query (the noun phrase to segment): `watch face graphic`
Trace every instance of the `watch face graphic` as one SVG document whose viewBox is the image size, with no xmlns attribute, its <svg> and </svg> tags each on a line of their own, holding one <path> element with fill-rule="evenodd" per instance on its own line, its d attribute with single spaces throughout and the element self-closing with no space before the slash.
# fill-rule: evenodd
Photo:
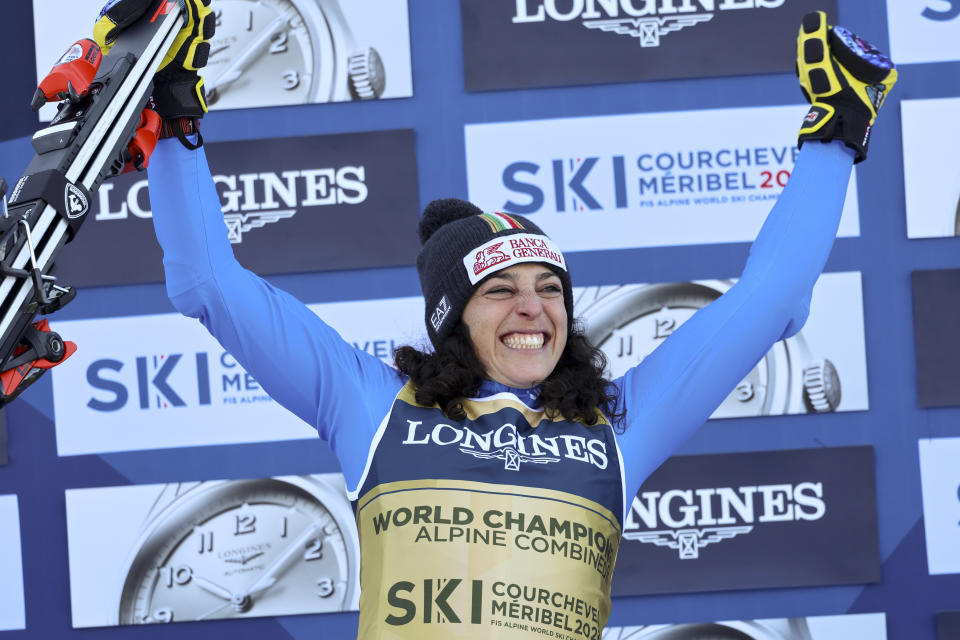
<svg viewBox="0 0 960 640">
<path fill-rule="evenodd" d="M 805 618 L 782 619 L 752 620 L 694 624 L 654 625 L 639 627 L 612 628 L 604 631 L 603 640 L 813 640 Z"/>
<path fill-rule="evenodd" d="M 357 595 L 358 556 L 355 527 L 349 505 L 343 492 L 313 477 L 288 477 L 199 483 L 165 501 L 162 497 L 152 512 L 131 557 L 120 597 L 117 620 L 120 625 L 339 611 L 354 608 Z"/>
<path fill-rule="evenodd" d="M 955 216 L 954 231 L 956 236 L 960 236 L 960 199 L 958 199 Z"/>
<path fill-rule="evenodd" d="M 212 40 L 209 61 L 203 72 L 208 103 L 211 108 L 224 109 L 325 102 L 377 97 L 382 94 L 385 77 L 376 52 L 368 47 L 358 51 L 349 26 L 342 14 L 337 0 L 217 0 L 214 6 L 217 21 L 216 34 Z M 365 78 L 375 88 L 359 95 L 354 88 Z"/>
<path fill-rule="evenodd" d="M 621 376 L 630 368 L 637 365 L 695 313 L 715 300 L 733 285 L 731 281 L 712 281 L 585 288 L 576 299 L 576 314 L 582 318 L 587 338 L 605 353 L 608 363 L 607 373 L 612 379 Z M 711 417 L 716 418 L 738 417 L 834 410 L 839 402 L 839 379 L 829 361 L 815 361 L 809 356 L 804 340 L 800 337 L 777 342 L 724 400 Z M 832 396 L 812 408 L 810 396 L 818 400 L 826 394 L 821 388 L 829 385 Z"/>
</svg>

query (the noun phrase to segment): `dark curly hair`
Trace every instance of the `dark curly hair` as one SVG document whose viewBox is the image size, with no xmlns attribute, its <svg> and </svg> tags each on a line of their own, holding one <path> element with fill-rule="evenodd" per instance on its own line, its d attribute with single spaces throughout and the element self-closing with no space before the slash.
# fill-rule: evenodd
<svg viewBox="0 0 960 640">
<path fill-rule="evenodd" d="M 554 370 L 543 383 L 540 397 L 546 415 L 551 418 L 561 416 L 565 419 L 591 425 L 598 424 L 597 409 L 607 417 L 618 432 L 622 432 L 625 412 L 621 407 L 617 390 L 602 376 L 607 362 L 602 351 L 590 344 L 577 324 L 569 327 L 566 345 Z M 416 387 L 415 399 L 418 403 L 425 406 L 439 405 L 445 415 L 452 420 L 461 421 L 466 418 L 461 401 L 476 394 L 485 376 L 485 371 L 472 347 L 467 326 L 461 322 L 434 352 L 425 352 L 408 345 L 393 350 L 396 367 L 409 377 Z"/>
</svg>

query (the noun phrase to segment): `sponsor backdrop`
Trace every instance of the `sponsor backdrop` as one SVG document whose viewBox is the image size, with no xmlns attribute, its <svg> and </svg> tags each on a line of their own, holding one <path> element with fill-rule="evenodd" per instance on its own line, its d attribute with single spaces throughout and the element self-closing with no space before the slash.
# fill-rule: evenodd
<svg viewBox="0 0 960 640">
<path fill-rule="evenodd" d="M 948 237 L 960 235 L 960 173 L 955 170 L 957 163 L 957 149 L 960 144 L 960 123 L 955 116 L 960 110 L 960 98 L 905 100 L 901 103 L 905 189 L 906 193 L 907 236 L 911 238 Z M 960 21 L 954 28 L 960 34 Z"/>
<path fill-rule="evenodd" d="M 523 211 L 544 227 L 567 254 L 581 308 L 615 368 L 639 357 L 741 273 L 751 241 L 794 166 L 794 135 L 805 111 L 792 69 L 796 24 L 780 17 L 807 9 L 801 0 L 509 0 L 487 3 L 352 0 L 213 0 L 221 25 L 207 85 L 218 84 L 212 112 L 202 122 L 224 206 L 238 256 L 276 285 L 304 300 L 358 347 L 387 360 L 396 343 L 423 341 L 413 216 L 435 197 L 471 197 L 485 209 Z M 855 168 L 840 234 L 812 300 L 810 318 L 799 337 L 779 344 L 743 382 L 718 414 L 677 453 L 690 460 L 749 455 L 737 478 L 645 488 L 671 497 L 671 520 L 702 519 L 700 491 L 714 490 L 711 517 L 720 521 L 725 498 L 735 523 L 693 525 L 690 529 L 753 527 L 749 532 L 697 548 L 698 558 L 681 559 L 680 550 L 629 539 L 625 543 L 663 566 L 694 567 L 740 558 L 729 577 L 707 570 L 704 584 L 737 584 L 751 567 L 767 584 L 811 574 L 817 564 L 777 577 L 798 555 L 789 544 L 773 549 L 759 542 L 782 531 L 801 534 L 836 524 L 849 554 L 875 544 L 881 582 L 764 587 L 615 596 L 610 626 L 652 633 L 658 625 L 885 613 L 888 640 L 936 640 L 937 611 L 956 611 L 960 572 L 931 573 L 927 562 L 947 563 L 927 549 L 925 521 L 941 523 L 944 536 L 957 529 L 957 478 L 948 465 L 922 471 L 917 443 L 960 439 L 960 404 L 956 392 L 949 289 L 932 287 L 925 312 L 911 315 L 911 272 L 960 269 L 954 223 L 960 189 L 949 152 L 960 140 L 953 122 L 960 97 L 959 4 L 953 0 L 835 0 L 822 8 L 904 62 L 900 81 L 877 121 L 867 162 Z M 108 632 L 74 628 L 74 623 L 115 625 L 127 575 L 144 543 L 165 558 L 152 593 L 173 595 L 130 614 L 177 622 L 214 611 L 202 624 L 176 624 L 178 639 L 355 638 L 358 616 L 351 609 L 284 615 L 339 596 L 332 567 L 318 576 L 303 554 L 274 587 L 233 604 L 279 548 L 275 503 L 232 508 L 188 540 L 150 537 L 150 499 L 172 494 L 171 512 L 188 523 L 197 487 L 341 473 L 329 447 L 267 399 L 257 384 L 190 322 L 176 317 L 165 294 L 142 175 L 133 175 L 94 195 L 94 219 L 57 261 L 61 282 L 82 285 L 76 300 L 53 317 L 53 328 L 79 343 L 79 352 L 6 408 L 9 462 L 0 467 L 0 495 L 16 497 L 19 544 L 0 543 L 0 612 L 13 605 L 16 621 L 3 638 L 71 638 Z M 75 39 L 89 35 L 100 1 L 15 0 L 5 7 L 5 98 L 0 103 L 0 176 L 13 183 L 33 156 L 29 138 L 39 118 L 27 108 L 36 80 Z M 860 495 L 850 516 L 839 512 L 829 476 L 855 473 L 847 464 L 822 465 L 788 477 L 778 458 L 855 451 L 874 451 L 860 482 L 872 478 L 877 492 Z M 376 48 L 385 66 L 384 100 L 353 100 L 341 74 L 349 57 L 335 6 L 344 16 L 356 49 Z M 800 379 L 805 369 L 829 360 L 842 392 L 835 410 L 811 414 Z M 776 513 L 824 501 L 822 518 L 760 521 L 768 494 Z M 110 629 L 117 640 L 167 638 L 171 630 L 158 624 Z M 585 25 L 589 20 L 629 20 L 626 34 Z M 72 508 L 99 495 L 117 505 L 100 512 Z M 15 548 L 23 577 L 10 583 L 6 554 Z M 910 240 L 917 216 L 935 219 L 922 240 Z M 321 103 L 303 103 L 315 80 L 330 90 Z M 484 67 L 499 90 L 476 91 Z M 305 566 L 312 585 L 287 589 Z M 77 551 L 79 525 L 96 551 Z M 676 532 L 656 512 L 657 526 L 644 531 Z M 876 532 L 857 517 L 876 512 Z M 130 588 L 146 587 L 150 579 L 135 573 Z M 662 287 L 676 289 L 676 302 L 661 299 Z M 938 485 L 939 507 L 923 504 Z M 113 564 L 108 573 L 93 565 L 101 556 Z M 858 627 L 844 637 L 873 637 Z M 309 204 L 332 196 L 339 204 Z M 750 504 L 755 522 L 741 518 Z M 214 551 L 198 554 L 201 539 Z"/>
<path fill-rule="evenodd" d="M 905 2 L 901 0 L 886 0 L 886 6 L 888 15 L 890 50 L 894 60 L 900 64 L 951 61 L 960 61 L 960 40 L 956 38 L 960 25 L 960 3 L 956 0 L 920 0 L 913 2 Z"/>
<path fill-rule="evenodd" d="M 354 519 L 341 474 L 318 475 L 82 489 L 66 491 L 72 621 L 74 627 L 127 625 L 343 611 L 357 609 L 359 594 L 359 543 Z M 102 527 L 104 517 L 109 517 L 111 527 Z"/>
<path fill-rule="evenodd" d="M 522 0 L 494 2 L 483 0 L 461 0 L 463 19 L 464 72 L 467 90 L 510 89 L 615 82 L 790 71 L 793 51 L 790 39 L 805 12 L 825 9 L 831 17 L 836 14 L 834 0 L 683 0 L 647 0 L 640 2 L 589 0 Z"/>
<path fill-rule="evenodd" d="M 643 484 L 628 513 L 614 576 L 613 588 L 615 595 L 630 595 L 771 587 L 866 583 L 880 581 L 874 477 L 874 455 L 871 447 L 838 448 L 672 457 Z"/>
<path fill-rule="evenodd" d="M 714 414 L 713 418 L 723 418 L 833 411 L 854 411 L 868 409 L 868 402 L 860 277 L 859 273 L 831 273 L 820 276 L 811 300 L 809 318 L 802 331 L 789 339 L 778 342 L 734 390 Z M 628 368 L 638 363 L 699 309 L 716 299 L 732 285 L 733 281 L 714 280 L 690 282 L 575 288 L 575 314 L 582 319 L 586 335 L 604 351 L 610 377 L 622 376 Z M 810 393 L 815 389 L 808 378 L 827 375 L 840 394 L 836 401 L 813 406 Z"/>
<path fill-rule="evenodd" d="M 174 313 L 161 315 L 59 322 L 57 329 L 85 347 L 52 371 L 58 452 L 62 455 L 309 438 L 315 437 L 315 431 L 272 400 L 257 383 L 197 322 Z M 860 278 L 856 272 L 822 275 L 814 291 L 809 321 L 798 335 L 777 344 L 729 397 L 714 417 L 740 417 L 868 408 Z M 697 309 L 709 303 L 732 285 L 728 280 L 679 283 L 575 288 L 575 314 L 583 319 L 586 332 L 605 351 L 614 378 L 636 364 Z M 425 345 L 422 297 L 316 304 L 309 307 L 356 347 L 392 364 L 393 349 L 403 344 Z M 817 369 L 829 368 L 834 387 L 842 391 L 838 402 L 814 408 L 804 376 Z"/>
<path fill-rule="evenodd" d="M 738 638 L 744 640 L 849 640 L 853 638 L 860 640 L 887 640 L 886 621 L 883 613 L 834 616 L 815 616 L 804 618 L 792 618 L 726 621 L 677 625 L 654 625 L 623 627 L 609 627 L 602 633 L 602 640 L 702 640 L 706 638 Z"/>
<path fill-rule="evenodd" d="M 960 471 L 957 467 L 957 461 L 960 457 L 960 438 L 936 438 L 919 441 L 920 470 L 922 483 L 924 523 L 929 574 L 960 573 Z"/>
<path fill-rule="evenodd" d="M 272 400 L 257 383 L 196 321 L 176 314 L 88 320 L 58 323 L 58 329 L 86 346 L 53 374 L 58 454 L 69 455 L 158 448 L 315 438 L 315 430 Z M 392 349 L 403 344 L 419 344 L 424 341 L 422 297 L 312 305 L 312 309 L 358 348 L 392 363 Z"/>
<path fill-rule="evenodd" d="M 236 256 L 248 269 L 264 274 L 413 264 L 419 244 L 412 230 L 419 214 L 413 130 L 397 130 L 363 133 L 215 143 L 206 145 L 209 162 L 215 177 L 228 231 Z M 154 236 L 146 174 L 134 172 L 104 183 L 93 203 L 90 220 L 76 239 L 76 250 L 63 252 L 58 259 L 59 273 L 68 273 L 73 286 L 128 284 L 163 281 L 162 254 Z M 90 256 L 112 254 L 112 261 L 90 260 Z"/>
<path fill-rule="evenodd" d="M 0 495 L 0 595 L 0 631 L 21 629 L 25 628 L 24 597 L 18 500 L 17 495 Z"/>
<path fill-rule="evenodd" d="M 789 177 L 797 154 L 795 132 L 807 109 L 800 105 L 775 107 L 627 115 L 468 125 L 465 132 L 469 197 L 481 207 L 526 215 L 546 230 L 565 252 L 591 250 L 752 241 Z M 850 182 L 839 236 L 859 235 L 855 175 Z"/>
<path fill-rule="evenodd" d="M 917 397 L 920 406 L 933 407 L 960 405 L 960 338 L 957 334 L 957 328 L 960 324 L 960 269 L 942 269 L 938 270 L 920 270 L 912 272 L 914 336 L 916 349 Z"/>
<path fill-rule="evenodd" d="M 268 0 L 261 2 L 246 0 L 219 0 L 214 8 L 217 14 L 216 37 L 212 40 L 209 62 L 204 73 L 208 104 L 212 110 L 345 101 L 359 99 L 349 67 L 350 57 L 374 49 L 383 66 L 383 87 L 378 98 L 398 98 L 412 96 L 412 85 L 407 0 Z M 46 0 L 33 0 L 36 50 L 37 82 L 46 75 L 70 43 L 79 38 L 91 36 L 95 19 L 104 4 L 103 0 L 75 0 L 57 5 L 57 11 L 39 10 L 48 6 Z M 41 110 L 41 119 L 50 120 L 56 108 L 48 105 Z"/>
</svg>

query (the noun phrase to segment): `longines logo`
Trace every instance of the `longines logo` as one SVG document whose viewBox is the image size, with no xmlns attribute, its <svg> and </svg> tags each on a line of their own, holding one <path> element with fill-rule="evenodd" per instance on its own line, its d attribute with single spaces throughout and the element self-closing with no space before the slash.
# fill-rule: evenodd
<svg viewBox="0 0 960 640">
<path fill-rule="evenodd" d="M 245 233 L 293 217 L 303 208 L 333 205 L 355 205 L 363 203 L 369 195 L 369 189 L 365 182 L 365 166 L 345 166 L 337 168 L 325 168 L 284 171 L 280 173 L 270 172 L 214 175 L 231 243 L 240 244 Z M 129 217 L 152 218 L 151 206 L 146 201 L 147 180 L 140 180 L 131 185 L 126 194 L 118 199 L 113 193 L 114 183 L 104 183 L 99 190 L 99 210 L 94 218 L 98 221 L 122 220 Z"/>
<path fill-rule="evenodd" d="M 771 9 L 781 7 L 786 0 L 699 0 L 571 0 L 560 4 L 564 9 L 558 8 L 557 0 L 516 0 L 516 12 L 512 19 L 513 23 L 545 22 L 548 18 L 558 22 L 567 22 L 579 19 L 584 27 L 637 38 L 642 47 L 659 47 L 661 37 L 682 29 L 712 20 L 716 11 L 752 9 Z"/>
<path fill-rule="evenodd" d="M 562 435 L 554 437 L 541 437 L 537 435 L 519 436 L 515 425 L 507 423 L 494 430 L 481 434 L 464 427 L 441 423 L 424 427 L 423 421 L 408 420 L 408 431 L 402 445 L 437 445 L 441 446 L 458 445 L 459 451 L 477 458 L 503 460 L 505 470 L 519 470 L 522 463 L 544 464 L 558 462 L 562 459 L 574 460 L 591 464 L 599 469 L 605 469 L 608 463 L 605 442 L 599 439 L 590 439 L 574 435 Z"/>
<path fill-rule="evenodd" d="M 634 498 L 624 529 L 624 538 L 677 550 L 681 560 L 699 559 L 699 551 L 708 545 L 751 533 L 756 525 L 776 522 L 813 521 L 821 519 L 826 511 L 822 483 L 803 482 L 794 485 L 788 484 L 711 488 L 691 490 L 671 490 L 664 492 L 645 492 Z"/>
<path fill-rule="evenodd" d="M 262 227 L 269 223 L 273 223 L 292 217 L 298 212 L 294 209 L 287 210 L 278 210 L 266 212 L 238 213 L 224 214 L 224 220 L 228 230 L 228 236 L 231 243 L 238 244 L 242 242 L 243 233 Z"/>
<path fill-rule="evenodd" d="M 263 555 L 272 548 L 270 543 L 261 543 L 263 544 L 250 545 L 243 547 L 228 549 L 217 554 L 218 558 L 230 563 L 245 565 L 249 562 Z"/>
</svg>

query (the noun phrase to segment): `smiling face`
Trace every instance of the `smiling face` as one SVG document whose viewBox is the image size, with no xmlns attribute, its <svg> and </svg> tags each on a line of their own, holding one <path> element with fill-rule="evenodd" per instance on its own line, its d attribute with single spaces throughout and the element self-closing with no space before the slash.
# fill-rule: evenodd
<svg viewBox="0 0 960 640">
<path fill-rule="evenodd" d="M 528 388 L 539 384 L 549 376 L 559 360 L 567 342 L 567 318 L 561 280 L 555 273 L 542 264 L 527 263 L 517 265 L 491 275 L 481 283 L 468 302 L 462 315 L 462 321 L 469 329 L 472 346 L 488 378 L 514 388 Z"/>
</svg>

